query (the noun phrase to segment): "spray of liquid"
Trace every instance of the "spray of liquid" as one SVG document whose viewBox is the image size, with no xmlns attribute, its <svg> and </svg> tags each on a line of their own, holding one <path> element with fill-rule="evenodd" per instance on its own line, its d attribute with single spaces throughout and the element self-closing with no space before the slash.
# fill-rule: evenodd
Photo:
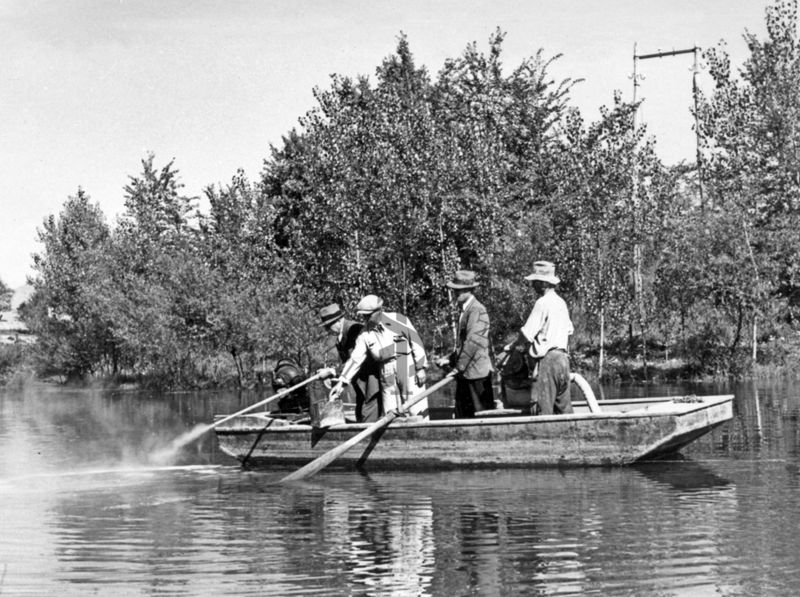
<svg viewBox="0 0 800 597">
<path fill-rule="evenodd" d="M 214 427 L 260 407 L 267 405 L 311 382 L 321 378 L 322 373 L 318 373 L 300 382 L 250 406 L 216 421 L 212 424 L 198 424 L 191 430 L 174 439 L 169 446 L 152 452 L 148 459 L 150 463 L 161 466 L 168 464 L 173 464 L 183 448 L 199 438 Z"/>
<path fill-rule="evenodd" d="M 191 430 L 178 437 L 167 447 L 151 453 L 149 460 L 152 464 L 161 465 L 173 463 L 183 448 L 199 438 L 212 428 L 246 413 L 275 401 L 284 396 L 321 377 L 322 373 L 317 373 L 295 385 L 237 412 L 216 421 L 212 424 L 198 424 Z"/>
<path fill-rule="evenodd" d="M 202 437 L 213 426 L 206 424 L 198 424 L 193 428 L 177 437 L 166 447 L 156 450 L 149 455 L 148 460 L 151 463 L 160 466 L 164 466 L 174 463 L 183 448 Z"/>
<path fill-rule="evenodd" d="M 117 466 L 88 469 L 82 469 L 67 471 L 52 472 L 52 471 L 22 475 L 0 479 L 0 489 L 26 481 L 41 479 L 50 479 L 74 477 L 100 476 L 147 474 L 159 472 L 180 471 L 208 472 L 220 469 L 221 465 L 207 465 L 157 466 Z"/>
</svg>

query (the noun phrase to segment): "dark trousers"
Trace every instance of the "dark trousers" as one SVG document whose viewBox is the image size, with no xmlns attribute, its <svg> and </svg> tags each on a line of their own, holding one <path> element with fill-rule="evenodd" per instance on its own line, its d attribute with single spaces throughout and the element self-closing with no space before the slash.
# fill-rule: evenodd
<svg viewBox="0 0 800 597">
<path fill-rule="evenodd" d="M 490 373 L 487 377 L 472 380 L 463 378 L 460 374 L 456 378 L 455 409 L 455 414 L 457 418 L 467 418 L 474 417 L 477 411 L 490 409 L 494 409 L 494 399 Z"/>
<path fill-rule="evenodd" d="M 364 378 L 357 378 L 353 380 L 353 388 L 356 395 L 356 420 L 359 422 L 375 422 L 384 415 L 381 397 L 381 392 L 379 380 L 373 374 Z"/>
<path fill-rule="evenodd" d="M 555 414 L 567 414 L 573 412 L 570 395 L 570 379 L 569 358 L 565 352 L 558 350 L 550 350 L 538 363 L 538 375 L 531 385 L 531 412 L 544 415 Z"/>
</svg>

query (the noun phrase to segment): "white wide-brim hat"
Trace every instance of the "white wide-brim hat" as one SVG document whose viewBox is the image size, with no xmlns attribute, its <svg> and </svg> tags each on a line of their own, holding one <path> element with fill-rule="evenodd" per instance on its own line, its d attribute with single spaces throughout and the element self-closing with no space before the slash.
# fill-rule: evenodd
<svg viewBox="0 0 800 597">
<path fill-rule="evenodd" d="M 553 263 L 545 261 L 538 261 L 534 263 L 534 269 L 533 273 L 525 277 L 525 280 L 533 281 L 538 280 L 552 284 L 557 286 L 560 282 L 560 280 L 555 274 L 555 267 Z"/>
</svg>

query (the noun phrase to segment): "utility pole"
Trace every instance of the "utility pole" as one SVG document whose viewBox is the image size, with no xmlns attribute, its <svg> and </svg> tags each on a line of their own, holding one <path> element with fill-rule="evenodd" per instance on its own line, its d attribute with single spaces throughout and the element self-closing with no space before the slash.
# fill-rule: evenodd
<svg viewBox="0 0 800 597">
<path fill-rule="evenodd" d="M 633 250 L 634 271 L 633 272 L 635 300 L 637 307 L 639 321 L 641 350 L 644 380 L 648 381 L 646 333 L 642 275 L 642 253 L 638 235 L 635 235 L 635 240 Z M 640 205 L 636 148 L 634 146 L 632 176 L 632 196 L 634 208 L 634 229 L 640 228 Z M 641 76 L 637 72 L 639 57 L 636 52 L 636 44 L 634 44 L 633 63 L 633 102 L 635 106 L 633 116 L 633 130 L 634 140 L 636 135 L 638 106 L 636 108 L 637 96 L 637 90 Z"/>
<path fill-rule="evenodd" d="M 637 106 L 639 81 L 643 78 L 638 72 L 639 60 L 668 57 L 691 53 L 694 55 L 692 92 L 693 96 L 696 134 L 696 164 L 698 175 L 699 198 L 701 207 L 704 207 L 703 188 L 699 133 L 697 114 L 697 99 L 698 91 L 697 80 L 699 47 L 695 46 L 689 49 L 638 55 L 636 42 L 633 53 L 633 102 L 635 106 L 633 116 L 633 131 L 636 136 L 638 108 Z M 642 247 L 637 237 L 633 249 L 634 273 L 633 271 L 635 299 L 637 306 L 641 338 L 641 351 L 644 379 L 648 380 L 647 359 L 647 352 L 646 317 L 644 303 L 642 273 Z M 632 172 L 632 196 L 634 208 L 635 226 L 640 226 L 641 215 L 640 210 L 638 172 L 635 148 Z"/>
<path fill-rule="evenodd" d="M 637 238 L 634 244 L 633 252 L 634 268 L 634 289 L 639 321 L 640 333 L 641 354 L 642 358 L 644 380 L 648 382 L 647 348 L 646 317 L 643 292 L 642 269 L 642 249 L 641 244 Z M 638 197 L 634 204 L 634 210 L 635 226 L 639 229 L 640 215 Z"/>
<path fill-rule="evenodd" d="M 634 92 L 633 101 L 636 102 L 637 96 L 636 90 L 638 83 L 636 72 L 636 68 L 638 60 L 642 60 L 675 56 L 692 53 L 693 55 L 692 78 L 692 93 L 694 110 L 695 126 L 696 154 L 696 165 L 698 177 L 699 198 L 701 207 L 705 207 L 704 197 L 702 167 L 701 162 L 700 139 L 697 111 L 698 103 L 698 90 L 697 77 L 699 70 L 699 63 L 698 56 L 701 49 L 697 46 L 688 49 L 676 50 L 639 55 L 636 54 L 636 44 L 634 44 Z"/>
</svg>

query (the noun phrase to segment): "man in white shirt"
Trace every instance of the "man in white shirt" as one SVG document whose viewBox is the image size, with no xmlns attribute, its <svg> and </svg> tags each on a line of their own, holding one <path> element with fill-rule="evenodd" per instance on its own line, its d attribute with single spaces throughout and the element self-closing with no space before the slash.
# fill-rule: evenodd
<svg viewBox="0 0 800 597">
<path fill-rule="evenodd" d="M 531 414 L 565 414 L 573 412 L 570 396 L 570 375 L 568 351 L 569 338 L 574 330 L 566 303 L 554 290 L 561 281 L 555 274 L 555 267 L 551 262 L 537 261 L 534 265 L 534 272 L 525 278 L 532 282 L 538 298 L 516 341 L 506 348 L 523 351 L 529 345 L 528 354 L 531 361 L 532 380 L 531 389 Z"/>
</svg>

